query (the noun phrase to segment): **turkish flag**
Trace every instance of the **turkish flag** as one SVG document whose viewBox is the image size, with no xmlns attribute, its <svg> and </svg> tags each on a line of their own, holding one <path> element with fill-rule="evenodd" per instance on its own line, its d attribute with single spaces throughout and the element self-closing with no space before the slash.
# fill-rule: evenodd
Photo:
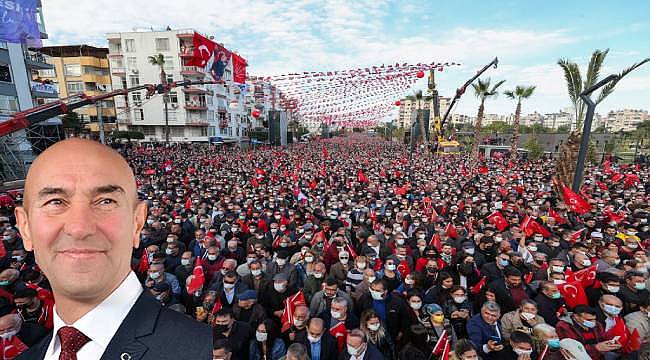
<svg viewBox="0 0 650 360">
<path fill-rule="evenodd" d="M 550 346 L 546 345 L 543 350 L 538 359 L 539 360 L 543 360 L 547 353 L 549 349 L 549 347 Z"/>
<path fill-rule="evenodd" d="M 186 201 L 185 208 L 185 210 L 187 210 L 191 209 L 192 205 L 192 202 L 190 197 L 188 197 Z"/>
<path fill-rule="evenodd" d="M 590 287 L 594 285 L 596 279 L 597 265 L 596 264 L 578 271 L 574 272 L 571 274 L 566 276 L 566 281 L 568 282 L 579 281 L 584 288 Z"/>
<path fill-rule="evenodd" d="M 154 169 L 148 169 L 144 170 L 143 174 L 146 175 L 154 175 L 156 174 L 156 170 Z"/>
<path fill-rule="evenodd" d="M 192 277 L 187 287 L 187 293 L 192 294 L 202 289 L 204 285 L 205 281 L 205 277 L 202 265 L 201 257 L 197 257 L 195 261 L 195 265 L 193 270 Z"/>
<path fill-rule="evenodd" d="M 479 173 L 483 174 L 487 174 L 488 172 L 488 168 L 484 166 L 482 166 L 478 168 L 479 172 Z"/>
<path fill-rule="evenodd" d="M 193 56 L 187 63 L 188 66 L 197 66 L 203 68 L 207 66 L 208 62 L 212 56 L 215 48 L 216 47 L 216 43 L 205 37 L 195 32 L 193 36 Z"/>
<path fill-rule="evenodd" d="M 559 225 L 561 225 L 567 223 L 566 219 L 560 216 L 560 214 L 556 212 L 553 208 L 550 208 L 549 211 L 549 216 L 555 219 L 556 223 Z"/>
<path fill-rule="evenodd" d="M 438 218 L 438 214 L 434 207 L 432 209 L 430 219 L 431 223 L 433 223 L 437 222 Z"/>
<path fill-rule="evenodd" d="M 595 181 L 596 184 L 601 190 L 606 191 L 609 189 L 607 185 L 606 184 L 602 182 L 597 180 L 598 181 Z"/>
<path fill-rule="evenodd" d="M 631 173 L 626 173 L 625 176 L 624 183 L 626 187 L 631 187 L 635 185 L 640 182 L 638 175 Z"/>
<path fill-rule="evenodd" d="M 527 237 L 531 236 L 536 233 L 540 234 L 545 237 L 550 237 L 550 232 L 544 227 L 540 225 L 537 221 L 530 217 L 531 216 L 526 215 L 523 220 L 520 226 L 521 231 L 525 233 Z"/>
<path fill-rule="evenodd" d="M 255 172 L 256 174 L 262 176 L 266 174 L 266 173 L 263 169 L 257 168 L 256 167 Z"/>
<path fill-rule="evenodd" d="M 447 342 L 449 341 L 447 331 L 443 329 L 443 333 L 440 336 L 432 351 L 432 355 L 437 356 L 438 356 L 443 352 Z"/>
<path fill-rule="evenodd" d="M 379 175 L 381 176 L 379 177 L 385 178 L 387 175 L 385 169 L 382 168 L 380 171 Z"/>
<path fill-rule="evenodd" d="M 293 324 L 293 319 L 295 308 L 299 305 L 306 305 L 306 301 L 302 289 L 300 291 L 284 300 L 284 309 L 281 317 L 281 321 L 282 325 L 281 332 L 286 332 Z"/>
<path fill-rule="evenodd" d="M 576 281 L 572 282 L 568 282 L 557 286 L 569 309 L 573 309 L 578 305 L 588 305 L 588 300 L 584 288 L 580 281 Z"/>
<path fill-rule="evenodd" d="M 334 326 L 329 329 L 329 333 L 336 339 L 338 352 L 341 352 L 345 346 L 348 333 L 348 329 L 345 327 L 345 323 L 343 322 L 339 322 L 338 324 Z"/>
<path fill-rule="evenodd" d="M 509 224 L 505 217 L 497 210 L 491 214 L 487 217 L 488 221 L 496 226 L 497 229 L 501 232 L 505 230 L 509 225 Z"/>
<path fill-rule="evenodd" d="M 235 83 L 246 84 L 246 71 L 247 61 L 242 57 L 235 53 L 232 53 L 233 69 L 233 80 Z"/>
<path fill-rule="evenodd" d="M 140 261 L 138 267 L 138 272 L 141 274 L 145 273 L 148 269 L 149 265 L 148 258 L 148 253 L 146 249 L 144 249 L 142 253 Z M 4 250 L 4 246 L 2 246 L 3 251 Z"/>
<path fill-rule="evenodd" d="M 570 234 L 570 239 L 572 244 L 573 244 L 579 240 L 585 232 L 586 228 L 582 228 L 582 229 L 576 231 Z"/>
<path fill-rule="evenodd" d="M 431 242 L 430 240 L 429 246 L 433 247 L 434 248 L 439 252 L 441 251 L 442 246 L 440 237 L 436 231 L 432 237 Z"/>
<path fill-rule="evenodd" d="M 607 217 L 610 222 L 612 221 L 618 224 L 623 220 L 624 220 L 626 215 L 622 212 L 621 211 L 617 212 L 614 212 L 612 206 L 608 206 L 607 208 L 603 209 L 602 214 Z"/>
<path fill-rule="evenodd" d="M 358 182 L 363 183 L 369 183 L 369 180 L 362 170 L 359 170 L 358 173 Z"/>
<path fill-rule="evenodd" d="M 397 266 L 397 270 L 398 270 L 402 278 L 406 277 L 407 275 L 411 273 L 411 270 L 406 260 L 402 260 L 400 264 Z"/>
<path fill-rule="evenodd" d="M 258 183 L 257 179 L 253 178 L 251 180 L 251 185 L 254 187 L 259 187 L 259 181 Z"/>
<path fill-rule="evenodd" d="M 440 359 L 441 360 L 449 360 L 450 352 L 450 340 L 447 340 L 441 356 Z"/>
<path fill-rule="evenodd" d="M 508 183 L 509 180 L 503 176 L 499 176 L 497 180 L 498 180 L 501 185 L 503 186 Z"/>
<path fill-rule="evenodd" d="M 620 173 L 615 173 L 610 179 L 613 183 L 617 183 L 621 181 L 624 177 L 624 175 Z"/>
<path fill-rule="evenodd" d="M 632 353 L 639 350 L 641 346 L 641 341 L 640 336 L 637 329 L 635 327 L 631 334 L 629 334 L 629 329 L 627 329 L 628 331 L 628 339 L 627 344 L 624 345 L 622 349 L 623 353 L 628 354 Z"/>
<path fill-rule="evenodd" d="M 472 294 L 476 295 L 480 293 L 482 289 L 485 285 L 487 281 L 487 277 L 486 276 L 482 276 L 482 278 L 473 286 L 472 286 L 470 290 Z"/>
<path fill-rule="evenodd" d="M 454 239 L 458 239 L 458 235 L 455 226 L 454 226 L 450 223 L 449 222 L 445 228 L 445 233 L 450 237 Z"/>
<path fill-rule="evenodd" d="M 312 179 L 313 180 L 309 183 L 309 187 L 312 191 L 313 190 L 317 187 L 317 183 L 316 181 Z"/>
</svg>

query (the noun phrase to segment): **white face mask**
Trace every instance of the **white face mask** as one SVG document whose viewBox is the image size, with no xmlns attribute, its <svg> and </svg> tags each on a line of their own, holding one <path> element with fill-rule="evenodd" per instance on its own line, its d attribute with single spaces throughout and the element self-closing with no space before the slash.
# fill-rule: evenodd
<svg viewBox="0 0 650 360">
<path fill-rule="evenodd" d="M 259 269 L 254 269 L 256 270 L 251 270 L 251 274 L 254 276 L 258 276 L 263 272 Z"/>
<path fill-rule="evenodd" d="M 525 312 L 521 312 L 521 316 L 526 320 L 530 320 L 534 318 L 535 318 L 536 315 L 531 313 Z"/>
<path fill-rule="evenodd" d="M 215 261 L 217 259 L 217 255 L 209 255 L 207 256 L 209 261 Z"/>
<path fill-rule="evenodd" d="M 263 332 L 256 331 L 256 340 L 260 342 L 263 342 L 267 340 L 268 336 L 268 334 L 266 333 L 261 333 Z"/>
<path fill-rule="evenodd" d="M 378 331 L 380 327 L 380 324 L 379 323 L 376 323 L 372 324 L 368 324 L 368 329 L 372 331 Z"/>
<path fill-rule="evenodd" d="M 517 348 L 513 348 L 513 351 L 518 355 L 530 355 L 532 352 L 532 350 L 524 350 Z"/>
<path fill-rule="evenodd" d="M 352 345 L 347 345 L 347 350 L 349 355 L 354 356 L 357 354 L 359 350 L 358 349 L 351 346 Z"/>
<path fill-rule="evenodd" d="M 308 256 L 304 258 L 305 262 L 310 263 L 314 261 L 314 257 L 310 256 Z"/>
<path fill-rule="evenodd" d="M 371 283 L 375 281 L 376 279 L 376 277 L 372 276 L 367 278 L 369 284 L 370 283 Z"/>
<path fill-rule="evenodd" d="M 348 258 L 343 258 L 345 259 L 340 259 L 341 264 L 345 265 L 347 264 L 349 260 Z"/>
<path fill-rule="evenodd" d="M 410 305 L 411 308 L 415 310 L 419 310 L 422 306 L 422 303 L 420 302 L 411 302 Z"/>
<path fill-rule="evenodd" d="M 466 296 L 454 296 L 453 299 L 455 303 L 460 304 L 464 302 L 467 298 Z"/>
<path fill-rule="evenodd" d="M 184 266 L 188 266 L 190 264 L 190 260 L 188 259 L 181 259 L 181 264 Z"/>
<path fill-rule="evenodd" d="M 155 273 L 150 273 L 150 278 L 155 280 L 159 278 L 160 277 L 160 273 L 158 272 L 153 272 Z"/>
<path fill-rule="evenodd" d="M 383 300 L 383 293 L 381 292 L 370 289 L 370 291 L 371 295 L 374 300 Z"/>
<path fill-rule="evenodd" d="M 295 325 L 293 326 L 300 327 L 304 325 L 304 321 L 300 320 L 294 318 L 293 324 Z"/>
<path fill-rule="evenodd" d="M 286 263 L 286 259 L 282 259 L 278 258 L 277 257 L 276 262 L 279 266 L 284 266 Z"/>
<path fill-rule="evenodd" d="M 319 272 L 315 272 L 314 274 L 313 272 L 313 276 L 317 279 L 319 279 L 323 277 L 323 274 Z"/>
<path fill-rule="evenodd" d="M 357 269 L 358 269 L 362 270 L 366 268 L 367 264 L 364 262 L 362 263 L 357 263 Z"/>
<path fill-rule="evenodd" d="M 394 264 L 387 264 L 386 267 L 387 270 L 394 271 L 396 270 L 396 265 Z"/>
<path fill-rule="evenodd" d="M 320 341 L 321 337 L 322 336 L 314 337 L 310 335 L 307 336 L 309 342 L 312 343 L 318 343 Z"/>
<path fill-rule="evenodd" d="M 286 285 L 282 283 L 274 283 L 274 289 L 278 292 L 283 293 L 286 289 Z"/>
<path fill-rule="evenodd" d="M 332 310 L 331 311 L 331 315 L 333 319 L 338 319 L 342 316 L 341 312 L 336 311 Z"/>
</svg>

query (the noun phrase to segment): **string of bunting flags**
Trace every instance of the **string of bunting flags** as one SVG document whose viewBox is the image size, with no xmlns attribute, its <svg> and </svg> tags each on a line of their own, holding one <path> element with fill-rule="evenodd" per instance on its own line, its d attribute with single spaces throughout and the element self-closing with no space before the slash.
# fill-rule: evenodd
<svg viewBox="0 0 650 360">
<path fill-rule="evenodd" d="M 371 127 L 394 110 L 395 100 L 403 96 L 417 80 L 424 77 L 427 70 L 443 71 L 447 67 L 461 66 L 454 62 L 441 63 L 433 62 L 428 64 L 421 63 L 415 64 L 401 63 L 327 72 L 317 71 L 285 74 L 274 76 L 250 76 L 249 80 L 270 82 L 281 91 L 280 106 L 285 109 L 293 111 L 308 120 L 320 122 L 330 125 L 335 124 L 344 127 Z"/>
</svg>

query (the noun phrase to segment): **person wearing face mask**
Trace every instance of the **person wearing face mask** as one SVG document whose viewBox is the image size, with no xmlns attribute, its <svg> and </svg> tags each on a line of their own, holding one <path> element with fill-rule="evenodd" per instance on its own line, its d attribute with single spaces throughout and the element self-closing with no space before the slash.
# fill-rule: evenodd
<svg viewBox="0 0 650 360">
<path fill-rule="evenodd" d="M 151 294 L 155 299 L 159 301 L 162 307 L 177 311 L 180 313 L 185 313 L 185 307 L 178 301 L 178 297 L 171 294 L 171 289 L 169 284 L 165 282 L 161 282 L 159 283 L 155 283 L 152 287 L 148 289 Z"/>
<path fill-rule="evenodd" d="M 283 340 L 279 337 L 279 333 L 275 324 L 271 319 L 265 320 L 256 327 L 255 336 L 250 342 L 249 349 L 249 360 L 280 360 L 286 353 L 286 347 Z"/>
<path fill-rule="evenodd" d="M 363 272 L 363 278 L 361 282 L 354 287 L 351 293 L 351 297 L 356 303 L 360 299 L 363 294 L 367 293 L 370 286 L 372 282 L 376 279 L 376 275 L 374 270 L 370 268 L 366 268 Z"/>
<path fill-rule="evenodd" d="M 584 305 L 579 305 L 574 308 L 572 315 L 569 318 L 559 321 L 556 326 L 557 335 L 561 339 L 570 338 L 582 343 L 590 357 L 595 360 L 604 360 L 606 353 L 615 351 L 621 348 L 621 344 L 607 337 L 602 325 L 596 319 L 597 312 L 594 308 Z"/>
<path fill-rule="evenodd" d="M 597 315 L 597 320 L 603 327 L 607 337 L 611 338 L 611 337 L 615 336 L 616 328 L 624 328 L 624 319 L 620 316 L 623 306 L 623 305 L 620 299 L 613 295 L 603 295 L 599 301 L 596 309 Z"/>
<path fill-rule="evenodd" d="M 388 291 L 392 291 L 397 289 L 401 284 L 401 272 L 397 271 L 397 267 L 400 262 L 396 255 L 392 255 L 387 258 L 384 264 L 383 268 L 376 272 L 377 278 L 384 280 L 387 286 Z"/>
<path fill-rule="evenodd" d="M 367 257 L 361 255 L 354 258 L 354 266 L 348 271 L 346 276 L 345 283 L 346 290 L 350 293 L 363 281 L 364 272 L 368 267 Z"/>
<path fill-rule="evenodd" d="M 238 294 L 248 289 L 246 285 L 240 280 L 236 272 L 228 269 L 222 277 L 221 281 L 217 283 L 215 281 L 210 285 L 209 290 L 220 294 L 220 302 L 223 307 L 231 307 L 237 303 L 238 298 Z"/>
<path fill-rule="evenodd" d="M 451 290 L 454 285 L 454 278 L 452 274 L 446 271 L 443 271 L 438 274 L 436 285 L 428 289 L 424 294 L 423 300 L 425 304 L 429 304 L 433 303 L 442 304 L 446 302 L 449 296 Z"/>
<path fill-rule="evenodd" d="M 458 338 L 463 338 L 467 337 L 466 323 L 472 314 L 472 303 L 468 300 L 467 291 L 463 286 L 454 285 L 450 291 L 450 297 L 441 305 L 446 319 L 448 319 Z"/>
<path fill-rule="evenodd" d="M 462 286 L 468 289 L 472 287 L 480 281 L 480 278 L 474 256 L 466 254 L 459 256 L 456 266 L 450 270 L 454 278 L 454 283 Z"/>
<path fill-rule="evenodd" d="M 334 263 L 330 268 L 329 275 L 335 278 L 340 288 L 345 288 L 345 281 L 347 277 L 347 274 L 352 268 L 351 262 L 355 261 L 351 256 L 351 254 L 347 251 L 343 250 L 338 252 L 338 262 Z"/>
<path fill-rule="evenodd" d="M 355 305 L 355 313 L 358 317 L 365 309 L 373 309 L 380 317 L 382 321 L 386 325 L 388 334 L 395 343 L 399 337 L 404 335 L 408 326 L 408 305 L 401 297 L 395 296 L 386 290 L 387 286 L 383 280 L 378 278 L 371 283 L 368 291 L 361 296 Z"/>
<path fill-rule="evenodd" d="M 258 296 L 255 290 L 248 289 L 238 293 L 237 296 L 237 301 L 232 308 L 233 317 L 238 321 L 241 321 L 249 324 L 252 328 L 256 328 L 259 324 L 267 318 L 265 309 L 257 301 Z"/>
<path fill-rule="evenodd" d="M 532 300 L 527 299 L 522 301 L 518 309 L 504 314 L 501 319 L 503 332 L 503 339 L 507 341 L 514 332 L 521 331 L 526 333 L 532 336 L 532 330 L 535 325 L 545 322 L 543 318 L 537 314 L 538 310 L 537 304 Z"/>
<path fill-rule="evenodd" d="M 385 360 L 392 360 L 396 359 L 396 350 L 395 345 L 387 334 L 386 329 L 378 315 L 373 309 L 367 309 L 361 314 L 360 325 L 360 330 L 364 332 L 369 343 L 375 346 L 382 354 Z"/>
<path fill-rule="evenodd" d="M 264 291 L 270 286 L 272 286 L 272 277 L 264 272 L 262 264 L 256 260 L 252 260 L 248 266 L 250 270 L 248 275 L 243 276 L 241 279 L 242 283 L 246 285 L 247 288 L 255 290 L 261 299 Z"/>
<path fill-rule="evenodd" d="M 0 317 L 0 345 L 3 359 L 13 359 L 34 345 L 41 339 L 47 335 L 48 330 L 42 326 L 32 323 L 25 323 L 18 314 L 8 314 Z"/>
<path fill-rule="evenodd" d="M 188 277 L 193 274 L 194 266 L 194 259 L 190 251 L 185 251 L 180 258 L 180 264 L 174 269 L 173 274 L 176 276 L 180 283 L 185 284 Z"/>
<path fill-rule="evenodd" d="M 22 284 L 15 287 L 13 301 L 17 309 L 18 314 L 25 323 L 32 323 L 40 325 L 51 331 L 54 325 L 53 322 L 54 300 L 50 298 L 46 298 L 40 299 L 37 295 L 37 291 Z"/>
<path fill-rule="evenodd" d="M 620 291 L 617 295 L 623 302 L 624 305 L 622 315 L 626 315 L 632 312 L 639 310 L 639 305 L 643 300 L 645 298 L 650 298 L 650 292 L 646 288 L 646 280 L 642 273 L 634 271 L 627 271 L 624 276 L 624 286 L 621 287 Z"/>
<path fill-rule="evenodd" d="M 165 257 L 164 261 L 165 271 L 169 273 L 174 273 L 176 268 L 180 265 L 181 261 L 181 256 L 184 251 L 185 246 L 178 241 L 174 240 L 174 241 L 164 244 Z"/>
<path fill-rule="evenodd" d="M 261 296 L 261 303 L 265 308 L 269 317 L 279 319 L 281 318 L 285 305 L 284 300 L 290 296 L 295 294 L 299 289 L 295 286 L 291 286 L 289 285 L 287 276 L 283 273 L 277 273 L 273 278 L 273 282 L 269 284 L 269 287 L 265 290 Z"/>
<path fill-rule="evenodd" d="M 504 278 L 503 270 L 510 264 L 510 256 L 506 253 L 500 253 L 493 262 L 489 262 L 482 266 L 480 270 L 482 276 L 486 276 L 487 283 L 500 279 Z"/>
<path fill-rule="evenodd" d="M 359 329 L 354 329 L 348 334 L 346 342 L 346 349 L 343 350 L 339 360 L 367 360 L 382 359 L 383 357 L 381 352 L 373 345 L 368 342 L 364 333 Z"/>
<path fill-rule="evenodd" d="M 231 347 L 232 355 L 232 359 L 248 359 L 250 349 L 249 345 L 251 339 L 255 338 L 255 331 L 249 324 L 240 321 L 236 321 L 232 315 L 231 309 L 226 308 L 222 308 L 215 313 L 213 321 L 213 341 L 215 344 L 220 340 L 224 339 L 228 341 Z"/>
<path fill-rule="evenodd" d="M 221 256 L 227 259 L 233 259 L 237 261 L 237 263 L 241 263 L 245 262 L 246 255 L 244 249 L 240 246 L 239 246 L 236 238 L 232 238 L 227 241 L 227 246 L 221 250 Z"/>
<path fill-rule="evenodd" d="M 625 323 L 628 329 L 635 329 L 638 331 L 640 339 L 644 340 L 650 338 L 650 299 L 644 299 L 639 306 L 639 310 L 628 314 L 624 316 Z"/>
<path fill-rule="evenodd" d="M 306 340 L 307 336 L 307 326 L 310 318 L 309 313 L 309 308 L 305 305 L 300 304 L 296 306 L 293 315 L 293 320 L 288 329 L 282 334 L 285 344 L 298 343 L 302 343 Z"/>
<path fill-rule="evenodd" d="M 386 258 L 392 254 L 392 252 L 390 248 L 380 241 L 379 237 L 375 235 L 372 235 L 367 238 L 367 242 L 362 245 L 360 250 L 360 254 L 368 255 L 368 254 L 372 253 L 382 261 L 385 261 Z"/>
<path fill-rule="evenodd" d="M 343 351 L 345 344 L 345 339 L 350 330 L 358 328 L 359 324 L 359 320 L 349 309 L 352 305 L 344 298 L 339 297 L 332 299 L 329 310 L 325 310 L 316 317 L 323 319 L 325 326 L 329 329 L 329 333 L 336 339 L 339 352 Z"/>
<path fill-rule="evenodd" d="M 300 341 L 307 349 L 309 358 L 313 360 L 336 360 L 338 356 L 337 342 L 335 338 L 328 332 L 323 320 L 319 318 L 311 318 L 308 322 L 307 330 L 305 338 Z"/>
<path fill-rule="evenodd" d="M 289 252 L 283 249 L 276 252 L 276 256 L 274 261 L 267 265 L 266 272 L 272 277 L 278 274 L 283 274 L 287 278 L 290 287 L 298 286 L 298 274 L 295 265 L 288 262 L 290 256 Z"/>
<path fill-rule="evenodd" d="M 343 298 L 347 301 L 348 307 L 348 311 L 352 309 L 352 300 L 347 293 L 339 288 L 338 283 L 333 277 L 329 276 L 325 280 L 322 285 L 322 290 L 315 293 L 310 302 L 310 312 L 311 316 L 316 316 L 330 309 L 331 305 L 333 299 L 339 297 Z"/>
<path fill-rule="evenodd" d="M 546 354 L 543 359 L 550 360 L 565 360 L 565 359 L 560 350 L 560 340 L 554 327 L 545 323 L 541 323 L 534 326 L 532 330 L 533 346 L 534 352 L 541 354 L 546 350 Z"/>
<path fill-rule="evenodd" d="M 510 337 L 508 346 L 504 350 L 502 354 L 500 354 L 500 359 L 509 360 L 529 360 L 538 358 L 538 354 L 534 351 L 533 346 L 533 341 L 531 337 L 528 333 L 518 331 L 514 331 Z"/>
<path fill-rule="evenodd" d="M 618 275 L 608 271 L 606 272 L 597 272 L 596 279 L 600 282 L 601 286 L 598 288 L 593 287 L 589 287 L 585 288 L 585 292 L 587 296 L 590 306 L 594 307 L 598 307 L 598 303 L 600 299 L 603 295 L 613 295 L 618 296 L 621 288 L 621 280 Z"/>
</svg>

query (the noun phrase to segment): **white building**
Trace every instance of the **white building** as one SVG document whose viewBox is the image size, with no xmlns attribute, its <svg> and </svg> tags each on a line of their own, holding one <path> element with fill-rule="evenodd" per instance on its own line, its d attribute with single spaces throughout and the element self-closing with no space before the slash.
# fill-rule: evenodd
<svg viewBox="0 0 650 360">
<path fill-rule="evenodd" d="M 636 130 L 637 126 L 644 121 L 650 119 L 647 110 L 623 109 L 622 110 L 610 111 L 607 116 L 602 118 L 601 122 L 605 127 L 608 132 L 616 132 L 621 131 L 628 132 Z"/>
<path fill-rule="evenodd" d="M 208 84 L 173 88 L 169 94 L 168 117 L 171 141 L 208 141 L 210 137 L 219 137 L 226 141 L 240 141 L 251 124 L 245 103 L 245 95 L 240 86 L 233 82 L 232 60 L 224 72 L 225 85 Z M 148 60 L 149 56 L 160 54 L 165 56 L 164 68 L 168 82 L 190 80 L 212 80 L 200 67 L 186 65 L 193 55 L 192 39 L 194 30 L 190 29 L 177 30 L 153 31 L 150 30 L 115 33 L 107 34 L 109 46 L 109 58 L 113 88 L 117 89 L 147 84 L 160 84 L 160 70 L 158 66 L 151 65 Z M 165 139 L 165 115 L 162 95 L 155 95 L 148 100 L 145 95 L 146 90 L 129 93 L 128 99 L 119 95 L 115 100 L 119 128 L 142 132 L 147 140 L 161 141 Z"/>
<path fill-rule="evenodd" d="M 418 108 L 418 101 L 405 98 L 400 100 L 399 113 L 396 125 L 398 127 L 409 129 L 412 125 L 412 112 Z M 430 112 L 430 117 L 429 126 L 430 130 L 434 128 L 434 123 L 433 118 L 434 114 L 433 107 L 433 100 L 425 101 L 423 100 L 421 105 L 423 109 L 428 109 Z M 450 102 L 450 98 L 443 97 L 439 97 L 440 118 L 442 120 Z"/>
</svg>

